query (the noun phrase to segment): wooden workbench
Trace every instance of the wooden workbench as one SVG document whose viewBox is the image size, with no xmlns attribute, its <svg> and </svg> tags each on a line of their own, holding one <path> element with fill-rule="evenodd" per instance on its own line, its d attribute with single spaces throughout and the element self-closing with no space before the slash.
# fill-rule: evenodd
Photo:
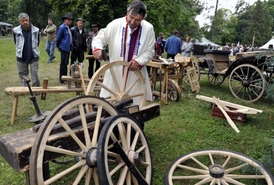
<svg viewBox="0 0 274 185">
<path fill-rule="evenodd" d="M 172 64 L 166 65 L 168 64 L 163 64 L 161 60 L 152 60 L 147 63 L 147 66 L 151 68 L 150 78 L 152 91 L 154 95 L 159 96 L 161 100 L 164 100 L 166 104 L 167 102 L 168 104 L 168 98 L 167 94 L 168 90 L 168 79 L 176 79 L 178 80 L 178 84 L 181 90 L 182 88 L 183 90 L 182 82 L 184 75 L 184 68 L 187 64 L 184 62 L 177 62 Z M 160 91 L 156 91 L 155 89 L 157 80 L 158 81 L 162 81 L 163 83 L 163 89 L 162 86 Z M 159 69 L 161 72 L 160 74 L 156 73 L 158 72 Z M 163 75 L 162 73 L 163 71 Z"/>
</svg>

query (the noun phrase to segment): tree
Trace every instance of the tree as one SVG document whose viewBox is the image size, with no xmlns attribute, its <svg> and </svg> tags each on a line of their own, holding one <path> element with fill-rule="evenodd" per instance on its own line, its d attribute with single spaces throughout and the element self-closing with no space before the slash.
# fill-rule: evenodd
<svg viewBox="0 0 274 185">
<path fill-rule="evenodd" d="M 215 26 L 214 30 L 215 34 L 214 38 L 214 42 L 219 44 L 221 45 L 225 45 L 229 43 L 231 44 L 234 43 L 237 36 L 237 32 L 236 28 L 238 20 L 232 13 L 230 10 L 224 8 L 220 8 L 217 12 L 216 16 L 215 17 Z M 213 31 L 211 25 L 213 24 L 214 20 L 214 16 L 210 16 L 210 24 L 204 26 L 203 31 L 204 35 L 208 38 L 211 36 Z"/>
<path fill-rule="evenodd" d="M 148 10 L 146 20 L 153 24 L 156 34 L 159 32 L 163 32 L 168 36 L 174 29 L 178 29 L 183 35 L 191 33 L 199 33 L 198 28 L 198 24 L 195 20 L 195 16 L 201 12 L 203 8 L 199 0 L 178 0 L 174 1 L 156 0 L 146 0 L 142 1 L 147 5 Z M 78 16 L 82 17 L 90 23 L 95 21 L 99 23 L 101 27 L 105 27 L 109 22 L 116 18 L 120 17 L 125 16 L 127 6 L 133 0 L 66 0 L 62 1 L 50 0 L 46 1 L 51 4 L 53 8 L 55 15 L 61 15 L 67 12 L 73 12 L 73 17 Z M 193 29 L 196 29 L 196 32 L 193 32 Z M 190 30 L 189 32 L 186 30 Z"/>
<path fill-rule="evenodd" d="M 22 0 L 20 7 L 21 12 L 24 12 L 28 14 L 30 18 L 30 22 L 39 28 L 44 28 L 47 23 L 47 20 L 52 8 L 50 4 L 44 0 L 38 0 L 40 1 L 34 0 Z"/>
<path fill-rule="evenodd" d="M 263 3 L 264 9 L 266 9 L 268 12 L 271 18 L 272 22 L 272 32 L 274 29 L 274 0 L 269 0 Z"/>
<path fill-rule="evenodd" d="M 5 22 L 6 21 L 8 17 L 7 13 L 8 5 L 9 2 L 5 0 L 0 0 L 0 16 L 2 20 L 0 20 Z"/>
<path fill-rule="evenodd" d="M 256 3 L 255 8 L 254 6 L 251 10 L 252 12 L 250 18 L 251 18 L 248 23 L 248 26 L 243 37 L 242 43 L 245 44 L 251 44 L 253 36 L 255 35 L 256 37 L 254 44 L 260 46 L 262 45 L 271 38 L 272 32 L 272 23 L 271 18 L 268 13 L 268 12 L 263 6 L 262 2 L 259 0 Z"/>
</svg>

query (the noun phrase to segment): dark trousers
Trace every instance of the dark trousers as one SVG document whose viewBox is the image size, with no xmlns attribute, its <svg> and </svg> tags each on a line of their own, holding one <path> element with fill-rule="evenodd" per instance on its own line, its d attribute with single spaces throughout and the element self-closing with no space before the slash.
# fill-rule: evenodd
<svg viewBox="0 0 274 185">
<path fill-rule="evenodd" d="M 100 68 L 100 62 L 97 60 L 93 59 L 89 59 L 88 73 L 88 77 L 91 78 L 92 78 L 92 77 L 94 73 L 95 72 Z M 92 55 L 93 54 L 91 48 L 88 53 L 90 55 Z M 96 61 L 96 64 L 95 71 L 94 70 L 94 61 Z"/>
<path fill-rule="evenodd" d="M 171 54 L 167 54 L 167 59 L 171 58 L 174 59 L 175 55 Z"/>
<path fill-rule="evenodd" d="M 72 51 L 71 54 L 71 61 L 70 65 L 74 64 L 75 61 L 76 63 L 77 59 L 79 63 L 82 63 L 84 60 L 84 52 L 85 52 L 83 48 L 78 48 L 77 51 Z"/>
<path fill-rule="evenodd" d="M 60 70 L 59 75 L 59 79 L 62 84 L 64 81 L 62 79 L 63 74 L 65 77 L 67 74 L 67 67 L 69 60 L 69 52 L 64 51 L 59 48 L 61 55 Z"/>
</svg>

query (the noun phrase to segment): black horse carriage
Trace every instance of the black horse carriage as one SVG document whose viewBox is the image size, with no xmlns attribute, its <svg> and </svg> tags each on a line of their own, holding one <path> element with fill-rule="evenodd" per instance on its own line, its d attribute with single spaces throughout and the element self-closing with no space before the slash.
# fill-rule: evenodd
<svg viewBox="0 0 274 185">
<path fill-rule="evenodd" d="M 209 82 L 214 85 L 221 85 L 226 77 L 230 78 L 229 79 L 229 88 L 233 96 L 237 98 L 241 99 L 245 101 L 254 102 L 260 99 L 263 95 L 266 87 L 266 83 L 270 83 L 274 76 L 273 74 L 274 70 L 274 63 L 268 62 L 272 55 L 268 55 L 267 52 L 262 52 L 258 51 L 252 52 L 244 52 L 236 54 L 236 60 L 232 62 L 229 58 L 230 51 L 225 50 L 207 49 L 207 47 L 198 45 L 194 45 L 194 50 L 193 54 L 197 57 L 199 68 L 201 74 L 206 73 L 208 77 Z"/>
</svg>

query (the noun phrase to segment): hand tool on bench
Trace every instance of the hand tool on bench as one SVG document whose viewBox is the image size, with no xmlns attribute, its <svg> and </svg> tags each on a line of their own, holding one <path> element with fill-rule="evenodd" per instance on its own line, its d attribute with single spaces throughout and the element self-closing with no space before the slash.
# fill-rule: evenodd
<svg viewBox="0 0 274 185">
<path fill-rule="evenodd" d="M 50 114 L 50 111 L 45 111 L 41 112 L 36 100 L 36 95 L 34 95 L 29 83 L 30 83 L 30 80 L 27 78 L 29 77 L 23 76 L 23 78 L 27 85 L 30 93 L 30 97 L 29 98 L 33 103 L 36 113 L 36 114 L 27 119 L 29 120 L 28 121 L 32 123 L 38 124 L 44 121 L 44 120 L 47 116 L 48 115 Z"/>
</svg>

